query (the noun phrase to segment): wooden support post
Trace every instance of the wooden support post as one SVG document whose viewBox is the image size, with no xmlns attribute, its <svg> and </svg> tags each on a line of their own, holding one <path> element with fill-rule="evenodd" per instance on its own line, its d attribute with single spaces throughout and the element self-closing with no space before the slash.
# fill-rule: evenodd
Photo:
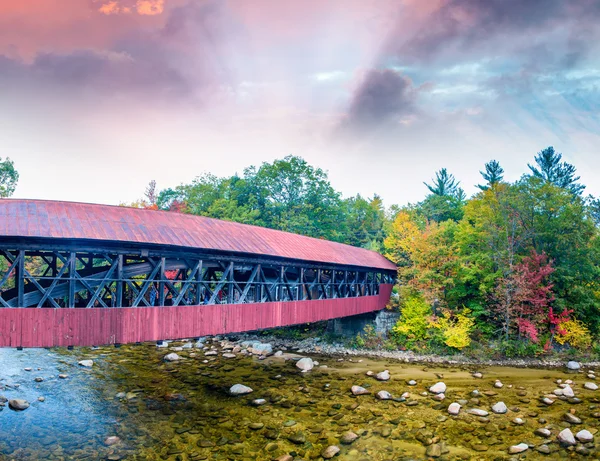
<svg viewBox="0 0 600 461">
<path fill-rule="evenodd" d="M 69 269 L 69 279 L 68 302 L 68 307 L 71 308 L 75 307 L 76 280 L 75 272 L 76 270 L 76 252 L 70 252 L 69 261 L 68 259 Z"/>
<path fill-rule="evenodd" d="M 117 257 L 117 265 L 118 263 L 117 271 L 116 294 L 116 304 L 115 302 L 116 307 L 123 307 L 123 290 L 124 286 L 123 277 L 123 255 L 119 254 Z"/>
<path fill-rule="evenodd" d="M 229 304 L 233 304 L 234 298 L 233 293 L 234 295 L 234 263 L 230 261 L 229 268 L 228 280 L 227 289 L 227 303 Z"/>
<path fill-rule="evenodd" d="M 24 304 L 24 287 L 25 281 L 24 260 L 24 256 L 25 252 L 23 250 L 19 250 L 17 258 L 17 262 L 15 276 L 16 277 L 15 282 L 17 289 L 17 307 L 26 307 Z"/>
<path fill-rule="evenodd" d="M 158 274 L 159 280 L 160 280 L 159 285 L 159 291 L 158 295 L 159 301 L 159 306 L 164 306 L 165 304 L 165 282 L 164 284 L 165 275 L 164 271 L 165 265 L 165 257 L 161 258 L 159 263 L 160 267 Z"/>
</svg>

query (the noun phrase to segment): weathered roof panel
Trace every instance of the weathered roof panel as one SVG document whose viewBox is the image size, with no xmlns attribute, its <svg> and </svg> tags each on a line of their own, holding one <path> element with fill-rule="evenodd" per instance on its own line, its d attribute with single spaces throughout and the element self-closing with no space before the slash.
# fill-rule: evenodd
<svg viewBox="0 0 600 461">
<path fill-rule="evenodd" d="M 270 256 L 317 262 L 392 270 L 396 269 L 395 265 L 378 253 L 364 249 L 338 243 L 265 228 L 179 213 L 148 210 L 115 206 L 67 202 L 15 199 L 0 199 L 0 237 L 32 237 L 84 239 L 170 245 L 181 247 Z"/>
</svg>

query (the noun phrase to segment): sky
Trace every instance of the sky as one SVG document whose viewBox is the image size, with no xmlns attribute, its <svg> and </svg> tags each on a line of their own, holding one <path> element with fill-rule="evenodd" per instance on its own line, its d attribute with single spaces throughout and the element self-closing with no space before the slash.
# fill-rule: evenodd
<svg viewBox="0 0 600 461">
<path fill-rule="evenodd" d="M 424 185 L 443 166 L 454 174 L 468 194 L 474 193 L 485 161 L 499 159 L 509 181 L 521 177 L 536 153 L 551 144 L 569 162 L 575 164 L 588 193 L 600 195 L 600 17 L 600 1 L 592 0 L 141 0 L 0 0 L 0 158 L 11 157 L 21 177 L 14 197 L 79 201 L 113 204 L 138 200 L 150 180 L 155 179 L 159 189 L 176 186 L 208 171 L 220 176 L 240 173 L 246 167 L 292 154 L 328 171 L 332 185 L 346 196 L 379 194 L 387 205 L 420 201 L 427 191 Z"/>
</svg>

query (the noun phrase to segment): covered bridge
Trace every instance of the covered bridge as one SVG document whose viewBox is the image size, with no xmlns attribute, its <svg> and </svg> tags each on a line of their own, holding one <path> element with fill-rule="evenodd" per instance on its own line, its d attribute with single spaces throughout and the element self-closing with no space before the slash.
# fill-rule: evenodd
<svg viewBox="0 0 600 461">
<path fill-rule="evenodd" d="M 397 266 L 378 253 L 342 244 L 264 228 L 179 213 L 80 203 L 34 200 L 0 199 L 0 347 L 85 346 L 195 337 L 253 330 L 311 322 L 359 314 L 384 308 L 390 296 Z"/>
</svg>

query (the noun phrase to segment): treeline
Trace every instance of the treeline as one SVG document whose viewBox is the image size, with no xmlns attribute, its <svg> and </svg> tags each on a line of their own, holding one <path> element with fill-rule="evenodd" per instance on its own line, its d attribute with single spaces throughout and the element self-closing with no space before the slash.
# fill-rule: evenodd
<svg viewBox="0 0 600 461">
<path fill-rule="evenodd" d="M 513 183 L 504 180 L 504 172 L 499 162 L 493 160 L 484 165 L 479 192 L 468 198 L 455 177 L 444 168 L 423 189 L 429 193 L 419 203 L 385 209 L 380 197 L 364 198 L 359 195 L 347 199 L 332 187 L 325 172 L 294 156 L 246 168 L 241 175 L 220 178 L 206 173 L 188 184 L 156 192 L 156 183 L 151 183 L 140 206 L 189 213 L 273 228 L 336 241 L 379 251 L 398 264 L 397 302 L 403 314 L 392 334 L 397 344 L 410 347 L 464 349 L 474 341 L 481 344 L 493 342 L 508 354 L 531 354 L 564 347 L 589 348 L 600 324 L 599 243 L 600 201 L 584 194 L 585 186 L 581 183 L 574 166 L 563 161 L 561 155 L 550 147 L 538 153 L 521 178 Z"/>
<path fill-rule="evenodd" d="M 155 185 L 151 183 L 146 193 L 146 203 L 164 210 L 171 210 L 266 227 L 349 244 L 381 251 L 384 238 L 384 225 L 386 218 L 381 198 L 377 196 L 367 199 L 360 196 L 345 198 L 331 186 L 326 173 L 322 169 L 313 167 L 300 157 L 289 156 L 271 163 L 264 163 L 259 167 L 250 166 L 244 170 L 242 175 L 220 178 L 210 174 L 199 176 L 189 184 L 183 184 L 173 189 L 165 189 L 156 194 Z"/>
<path fill-rule="evenodd" d="M 473 339 L 479 342 L 496 340 L 496 345 L 508 355 L 528 355 L 563 347 L 588 348 L 592 345 L 592 332 L 597 332 L 599 325 L 600 285 L 599 280 L 600 248 L 598 236 L 598 201 L 592 197 L 583 198 L 585 186 L 580 183 L 574 166 L 562 161 L 562 156 L 549 147 L 536 155 L 527 173 L 514 183 L 504 181 L 502 168 L 497 161 L 488 162 L 481 173 L 485 183 L 478 186 L 481 191 L 467 200 L 454 177 L 442 168 L 431 184 L 427 184 L 430 194 L 419 204 L 403 208 L 396 214 L 384 244 L 386 255 L 399 264 L 400 304 L 405 308 L 401 320 L 394 330 L 398 344 L 444 345 L 459 348 L 468 347 Z M 445 319 L 445 328 L 439 328 L 438 318 Z"/>
</svg>

